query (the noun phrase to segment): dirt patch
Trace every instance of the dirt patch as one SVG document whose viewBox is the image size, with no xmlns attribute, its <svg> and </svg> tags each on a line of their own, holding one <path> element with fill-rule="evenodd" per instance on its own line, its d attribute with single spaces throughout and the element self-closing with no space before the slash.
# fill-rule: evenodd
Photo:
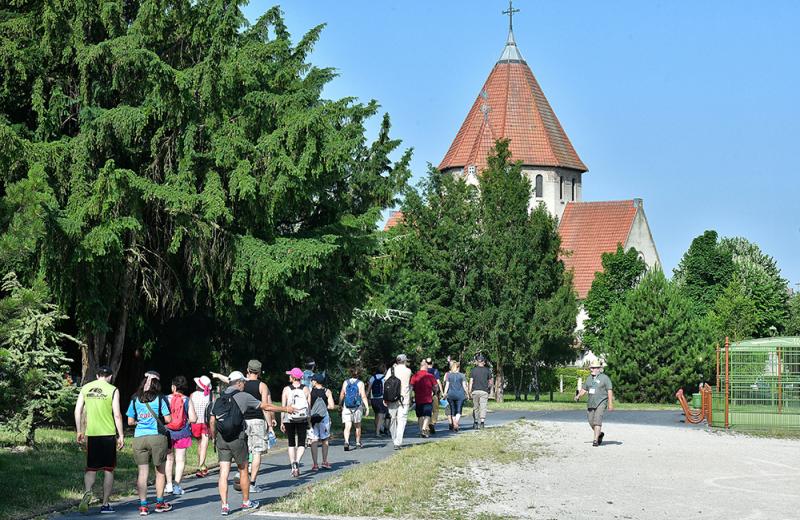
<svg viewBox="0 0 800 520">
<path fill-rule="evenodd" d="M 549 519 L 652 519 L 711 520 L 750 519 L 788 520 L 800 517 L 800 440 L 770 439 L 676 427 L 609 424 L 603 446 L 591 447 L 591 432 L 587 424 L 576 423 L 536 421 L 535 426 L 519 427 L 518 445 L 535 449 L 541 456 L 531 461 L 507 464 L 474 463 L 460 476 L 474 484 L 475 512 L 502 517 Z"/>
</svg>

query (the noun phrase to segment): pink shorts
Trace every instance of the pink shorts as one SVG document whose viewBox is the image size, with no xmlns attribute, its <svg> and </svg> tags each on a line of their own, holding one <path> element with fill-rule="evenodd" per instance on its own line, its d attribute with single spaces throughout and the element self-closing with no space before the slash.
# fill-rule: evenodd
<svg viewBox="0 0 800 520">
<path fill-rule="evenodd" d="M 191 425 L 192 436 L 199 439 L 203 435 L 209 435 L 208 425 L 201 423 L 196 423 Z"/>
<path fill-rule="evenodd" d="M 190 447 L 192 443 L 192 438 L 190 436 L 185 438 L 177 440 L 170 440 L 170 449 L 185 449 Z"/>
</svg>

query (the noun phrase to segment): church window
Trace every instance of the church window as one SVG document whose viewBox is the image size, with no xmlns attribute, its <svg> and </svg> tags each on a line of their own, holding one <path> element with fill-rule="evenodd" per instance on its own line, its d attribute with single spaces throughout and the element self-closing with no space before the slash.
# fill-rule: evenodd
<svg viewBox="0 0 800 520">
<path fill-rule="evenodd" d="M 576 185 L 575 180 L 574 178 L 571 182 L 571 201 L 575 201 L 576 195 Z"/>
<path fill-rule="evenodd" d="M 559 191 L 559 195 L 561 200 L 565 199 L 564 198 L 564 178 L 562 175 L 560 178 Z"/>
<path fill-rule="evenodd" d="M 543 177 L 541 174 L 537 174 L 535 178 L 535 197 L 540 198 L 543 196 Z"/>
</svg>

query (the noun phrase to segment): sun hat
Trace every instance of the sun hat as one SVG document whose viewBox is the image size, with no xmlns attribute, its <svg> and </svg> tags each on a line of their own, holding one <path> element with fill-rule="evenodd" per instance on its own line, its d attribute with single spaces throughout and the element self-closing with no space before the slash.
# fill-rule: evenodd
<svg viewBox="0 0 800 520">
<path fill-rule="evenodd" d="M 286 371 L 285 373 L 297 379 L 302 379 L 303 377 L 303 371 L 299 368 L 295 367 L 290 370 L 291 371 Z"/>
<path fill-rule="evenodd" d="M 594 360 L 590 363 L 589 368 L 602 368 L 602 365 L 600 361 L 598 360 Z"/>
<path fill-rule="evenodd" d="M 232 384 L 240 380 L 244 380 L 246 378 L 245 377 L 242 372 L 238 371 L 235 371 L 230 374 L 228 378 L 229 380 L 229 384 Z"/>
<path fill-rule="evenodd" d="M 204 376 L 196 377 L 194 379 L 195 384 L 196 382 L 196 385 L 205 390 L 211 384 L 211 380 L 208 376 L 202 375 Z"/>
<path fill-rule="evenodd" d="M 259 361 L 255 359 L 251 359 L 248 363 L 247 367 L 248 371 L 252 372 L 253 373 L 261 373 L 262 367 L 262 363 Z"/>
</svg>

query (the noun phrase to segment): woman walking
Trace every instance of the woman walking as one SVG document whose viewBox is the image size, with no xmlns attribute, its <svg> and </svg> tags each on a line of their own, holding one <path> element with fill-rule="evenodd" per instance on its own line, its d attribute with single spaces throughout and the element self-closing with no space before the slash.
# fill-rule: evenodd
<svg viewBox="0 0 800 520">
<path fill-rule="evenodd" d="M 149 467 L 151 460 L 156 472 L 155 486 L 156 490 L 156 499 L 155 512 L 160 513 L 172 510 L 172 506 L 164 500 L 165 479 L 164 466 L 168 449 L 168 439 L 165 426 L 171 420 L 170 411 L 166 400 L 161 394 L 160 375 L 154 371 L 147 371 L 127 410 L 128 424 L 135 427 L 133 446 L 133 456 L 138 468 L 137 489 L 140 502 L 138 515 L 145 516 L 149 514 L 147 499 L 147 486 Z"/>
<path fill-rule="evenodd" d="M 299 463 L 304 453 L 309 422 L 310 391 L 307 386 L 302 385 L 303 371 L 298 368 L 294 368 L 286 372 L 289 377 L 289 383 L 282 391 L 282 407 L 290 406 L 295 409 L 295 413 L 282 413 L 281 431 L 287 435 L 288 441 L 288 453 L 292 476 L 300 477 Z"/>
<path fill-rule="evenodd" d="M 165 492 L 178 496 L 183 495 L 184 491 L 180 484 L 185 466 L 186 451 L 192 444 L 191 424 L 196 423 L 198 419 L 194 407 L 190 405 L 189 399 L 185 394 L 188 385 L 185 376 L 176 376 L 172 381 L 171 394 L 168 398 L 172 419 L 168 425 L 170 437 L 169 444 L 170 448 L 167 454 L 165 471 L 166 475 L 166 483 Z M 173 483 L 173 468 L 174 470 L 174 486 Z"/>
<path fill-rule="evenodd" d="M 208 470 L 206 464 L 206 458 L 209 441 L 208 416 L 207 412 L 210 408 L 212 398 L 211 393 L 211 379 L 204 375 L 194 379 L 197 388 L 190 396 L 190 402 L 197 418 L 196 422 L 191 424 L 191 429 L 193 437 L 198 439 L 198 469 L 196 473 L 196 477 L 201 478 L 208 476 Z"/>
<path fill-rule="evenodd" d="M 454 360 L 450 364 L 450 370 L 446 376 L 445 393 L 449 407 L 449 411 L 454 432 L 458 432 L 460 427 L 459 424 L 464 402 L 466 398 L 467 388 L 465 375 L 459 371 L 460 367 L 460 363 Z"/>
<path fill-rule="evenodd" d="M 310 416 L 310 421 L 312 426 L 311 451 L 313 463 L 311 470 L 316 472 L 321 468 L 318 464 L 318 447 L 321 443 L 322 449 L 322 460 L 321 467 L 324 469 L 331 469 L 328 459 L 329 444 L 331 421 L 330 416 L 328 411 L 336 408 L 331 391 L 323 385 L 324 376 L 321 374 L 315 374 L 311 377 L 312 385 L 310 396 L 311 407 Z"/>
</svg>

